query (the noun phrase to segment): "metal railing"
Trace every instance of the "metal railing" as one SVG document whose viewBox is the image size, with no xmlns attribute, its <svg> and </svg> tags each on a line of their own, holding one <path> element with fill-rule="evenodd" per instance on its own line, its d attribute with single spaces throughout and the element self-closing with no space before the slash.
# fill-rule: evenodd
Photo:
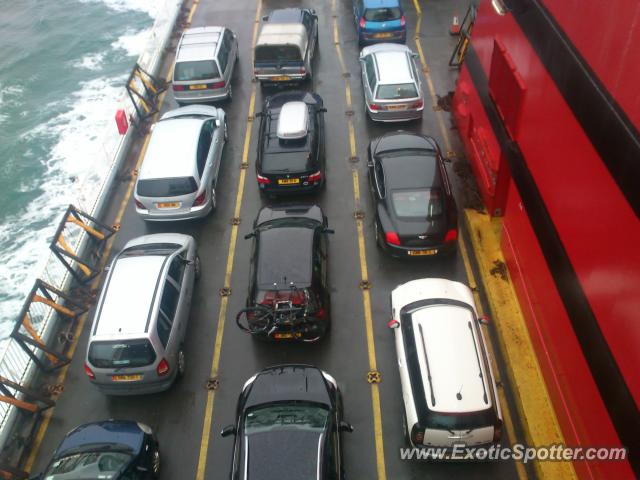
<svg viewBox="0 0 640 480">
<path fill-rule="evenodd" d="M 57 243 L 46 263 L 43 271 L 27 299 L 28 314 L 25 318 L 24 309 L 17 321 L 14 332 L 22 328 L 23 334 L 13 335 L 0 346 L 0 448 L 3 452 L 10 437 L 22 403 L 32 392 L 29 388 L 38 371 L 38 359 L 49 360 L 57 358 L 60 354 L 50 350 L 49 345 L 64 343 L 60 338 L 61 323 L 69 314 L 65 307 L 56 306 L 68 302 L 64 295 L 79 277 L 73 274 L 74 267 L 86 273 L 82 265 L 82 260 L 96 238 L 89 229 L 96 227 L 93 223 L 87 227 L 72 229 L 65 234 L 63 244 Z M 122 137 L 118 132 L 114 123 L 110 123 L 101 138 L 96 141 L 99 146 L 95 169 L 79 182 L 79 190 L 75 203 L 80 213 L 74 217 L 83 221 L 83 211 L 92 220 L 101 217 L 109 200 L 109 194 L 135 135 L 135 129 L 131 128 Z M 136 64 L 152 75 L 159 75 L 165 51 L 171 39 L 184 0 L 158 0 L 158 13 L 145 47 Z M 137 122 L 137 106 L 131 102 L 123 85 L 120 104 L 129 120 Z M 45 284 L 44 294 L 32 301 L 35 290 Z M 62 257 L 69 260 L 67 265 L 60 261 Z M 96 179 L 100 185 L 96 189 Z"/>
</svg>

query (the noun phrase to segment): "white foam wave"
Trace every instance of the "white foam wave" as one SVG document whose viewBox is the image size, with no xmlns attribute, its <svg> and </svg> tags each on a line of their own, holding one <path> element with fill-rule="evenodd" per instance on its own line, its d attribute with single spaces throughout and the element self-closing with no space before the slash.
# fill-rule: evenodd
<svg viewBox="0 0 640 480">
<path fill-rule="evenodd" d="M 76 68 L 85 69 L 89 70 L 96 71 L 102 70 L 103 62 L 105 57 L 105 53 L 105 52 L 87 55 L 72 64 Z"/>
<path fill-rule="evenodd" d="M 0 83 L 0 125 L 8 119 L 9 119 L 9 115 L 2 110 L 21 101 L 22 96 L 23 92 L 23 87 L 18 85 L 14 85 L 4 86 Z"/>
<path fill-rule="evenodd" d="M 147 29 L 135 32 L 131 31 L 120 37 L 120 38 L 111 44 L 114 49 L 120 49 L 125 51 L 128 56 L 139 56 L 144 49 L 152 29 Z"/>
<path fill-rule="evenodd" d="M 163 2 L 159 0 L 80 0 L 84 3 L 103 3 L 113 10 L 121 12 L 126 11 L 133 11 L 131 10 L 146 12 L 150 17 L 154 18 L 157 16 L 159 9 Z"/>
</svg>

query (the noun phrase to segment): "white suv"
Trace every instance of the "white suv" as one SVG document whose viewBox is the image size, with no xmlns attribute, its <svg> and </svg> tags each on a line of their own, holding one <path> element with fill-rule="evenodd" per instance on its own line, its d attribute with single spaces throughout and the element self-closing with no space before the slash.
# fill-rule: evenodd
<svg viewBox="0 0 640 480">
<path fill-rule="evenodd" d="M 489 444 L 499 441 L 501 434 L 502 416 L 490 360 L 470 289 L 461 283 L 443 279 L 432 278 L 411 281 L 397 287 L 391 294 L 392 318 L 388 326 L 394 330 L 406 419 L 407 434 L 412 447 L 452 447 L 456 445 L 472 446 Z"/>
</svg>

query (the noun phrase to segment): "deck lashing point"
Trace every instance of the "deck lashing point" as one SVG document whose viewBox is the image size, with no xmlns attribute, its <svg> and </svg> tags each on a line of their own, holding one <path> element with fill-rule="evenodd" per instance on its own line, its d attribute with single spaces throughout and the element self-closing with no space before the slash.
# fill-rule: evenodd
<svg viewBox="0 0 640 480">
<path fill-rule="evenodd" d="M 220 383 L 219 379 L 216 377 L 212 377 L 207 380 L 205 389 L 210 390 L 215 390 L 219 387 Z"/>
<path fill-rule="evenodd" d="M 222 297 L 230 296 L 231 294 L 231 288 L 229 287 L 224 287 L 219 290 L 219 295 Z"/>
<path fill-rule="evenodd" d="M 241 221 L 241 218 L 239 217 L 233 217 L 230 222 L 232 226 L 233 225 L 240 225 Z"/>
<path fill-rule="evenodd" d="M 367 290 L 371 289 L 372 285 L 370 281 L 365 279 L 359 282 L 359 288 L 362 290 Z"/>
<path fill-rule="evenodd" d="M 380 371 L 372 370 L 367 373 L 367 382 L 370 384 L 379 384 L 381 381 L 381 375 Z"/>
</svg>

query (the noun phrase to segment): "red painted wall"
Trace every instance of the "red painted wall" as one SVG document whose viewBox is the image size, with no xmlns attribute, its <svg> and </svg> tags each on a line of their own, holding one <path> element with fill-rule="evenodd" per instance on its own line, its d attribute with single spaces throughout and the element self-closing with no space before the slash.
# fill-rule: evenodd
<svg viewBox="0 0 640 480">
<path fill-rule="evenodd" d="M 521 126 L 515 139 L 518 143 L 603 332 L 636 402 L 640 399 L 640 376 L 636 374 L 640 359 L 640 330 L 636 319 L 640 306 L 640 249 L 640 223 L 621 193 L 515 21 L 511 15 L 497 16 L 489 0 L 482 0 L 471 40 L 488 78 L 495 37 L 500 38 L 527 88 L 522 111 Z M 617 444 L 615 431 L 609 420 L 539 247 L 525 211 L 521 209 L 517 189 L 512 184 L 508 195 L 505 216 L 503 246 L 552 395 L 567 441 L 588 445 Z M 590 15 L 582 13 L 600 11 L 608 3 L 595 0 L 567 1 L 546 1 L 550 9 L 559 13 L 558 21 L 568 21 L 568 33 L 577 35 L 578 47 L 584 48 L 583 55 L 594 63 L 595 70 L 604 74 L 602 81 L 611 87 L 631 118 L 640 119 L 639 95 L 631 89 L 637 85 L 639 62 L 633 62 L 631 53 L 621 58 L 613 53 L 619 44 L 640 31 L 634 26 L 628 33 L 631 19 L 611 12 Z M 454 99 L 454 114 L 485 201 L 492 196 L 483 179 L 486 162 L 473 147 L 472 137 L 477 130 L 490 137 L 484 144 L 495 145 L 491 127 L 484 114 L 467 71 L 463 67 Z M 597 464 L 594 478 L 634 478 L 627 463 Z M 620 2 L 628 11 L 635 10 L 640 25 L 640 8 L 636 2 Z M 590 477 L 589 471 L 582 465 L 580 475 Z M 599 42 L 601 30 L 606 40 L 602 46 Z"/>
</svg>

